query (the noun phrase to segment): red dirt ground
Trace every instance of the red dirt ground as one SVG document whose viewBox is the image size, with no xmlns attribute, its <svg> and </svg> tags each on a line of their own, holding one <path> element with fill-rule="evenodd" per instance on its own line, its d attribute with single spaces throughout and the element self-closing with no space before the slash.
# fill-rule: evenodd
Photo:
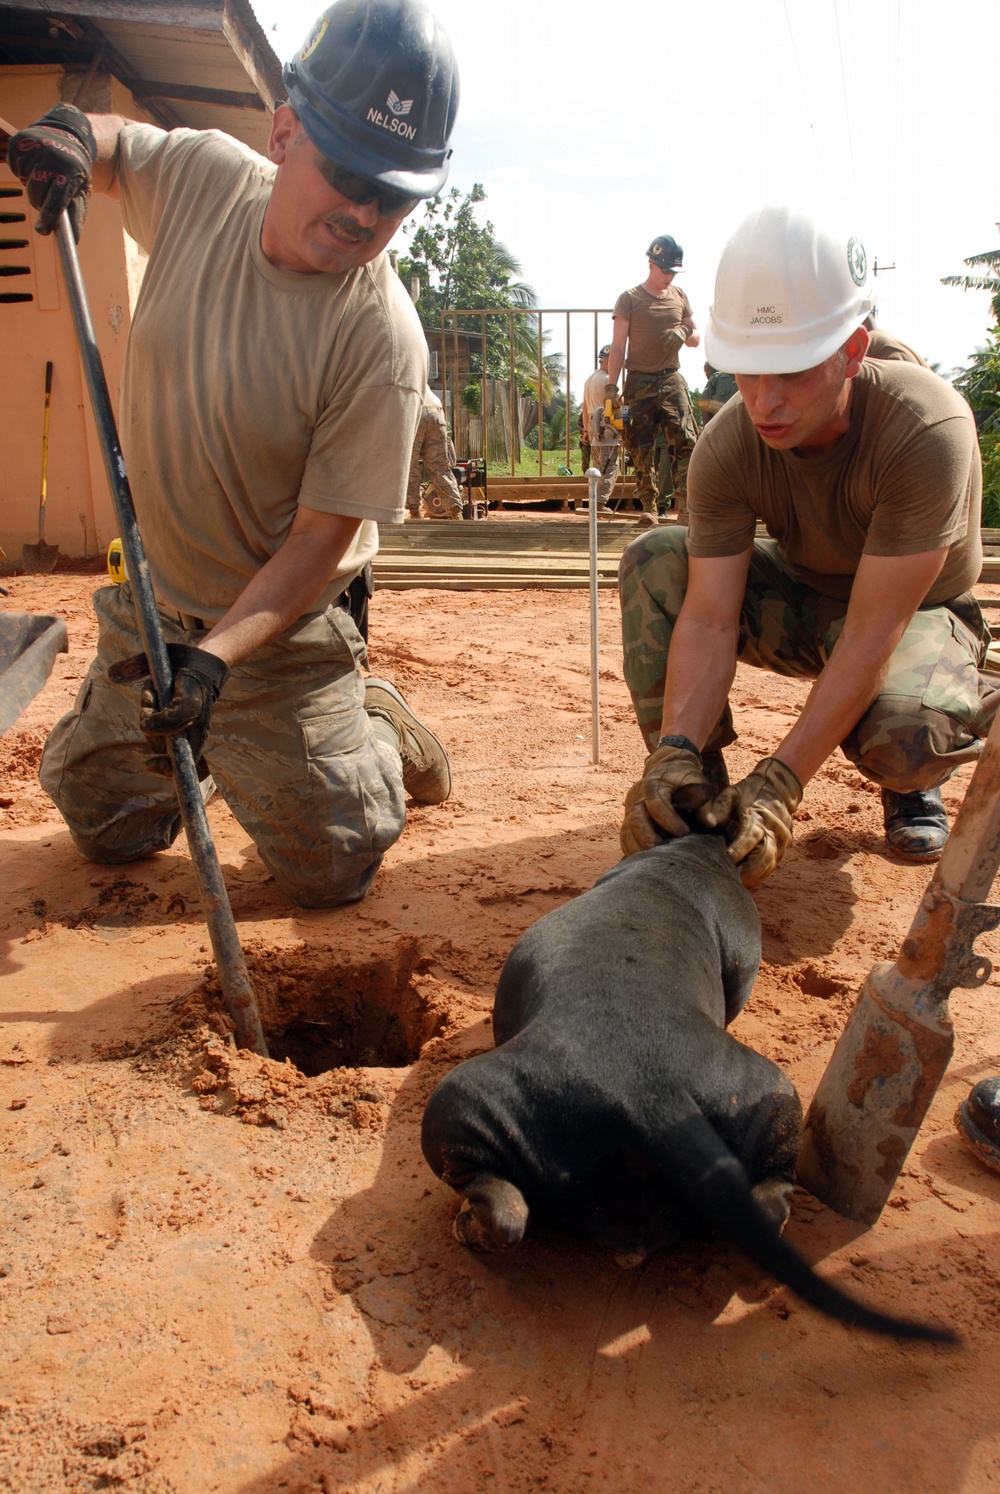
<svg viewBox="0 0 1000 1494">
<path fill-rule="evenodd" d="M 446 806 L 417 809 L 363 904 L 317 913 L 289 906 L 220 801 L 208 811 L 268 1027 L 325 1074 L 233 1054 L 223 1039 L 195 883 L 183 839 L 167 854 L 120 869 L 84 865 L 34 778 L 45 733 L 71 701 L 92 650 L 91 576 L 15 577 L 6 608 L 65 616 L 72 641 L 43 693 L 0 743 L 4 967 L 0 1103 L 5 1212 L 0 1239 L 0 1490 L 372 1494 L 524 1490 L 768 1494 L 854 1490 L 984 1491 L 1000 1485 L 1000 1181 L 959 1144 L 951 1116 L 973 1082 L 1000 1069 L 997 976 L 978 992 L 955 992 L 956 1056 L 882 1219 L 866 1231 L 798 1192 L 787 1235 L 827 1276 L 880 1307 L 959 1327 L 960 1350 L 905 1345 L 832 1324 L 765 1279 L 724 1241 L 703 1238 L 627 1271 L 599 1251 L 543 1230 L 510 1257 L 484 1260 L 460 1249 L 449 1232 L 457 1201 L 428 1171 L 418 1150 L 421 1106 L 446 1067 L 488 1045 L 492 986 L 512 942 L 538 916 L 590 885 L 617 857 L 618 807 L 644 756 L 621 679 L 615 595 L 600 594 L 603 761 L 590 764 L 587 594 L 378 592 L 372 606 L 373 668 L 399 685 L 452 751 L 456 789 Z M 929 875 L 885 855 L 877 794 L 838 756 L 810 786 L 785 863 L 758 893 L 766 959 L 738 1035 L 780 1062 L 808 1101 L 864 976 L 875 961 L 895 957 Z M 741 668 L 734 697 L 743 738 L 730 755 L 738 773 L 773 748 L 803 697 L 802 685 Z M 360 1030 L 358 1013 L 379 1009 L 385 1031 Z M 945 789 L 954 811 L 971 771 Z M 980 944 L 1000 959 L 1000 936 Z"/>
</svg>

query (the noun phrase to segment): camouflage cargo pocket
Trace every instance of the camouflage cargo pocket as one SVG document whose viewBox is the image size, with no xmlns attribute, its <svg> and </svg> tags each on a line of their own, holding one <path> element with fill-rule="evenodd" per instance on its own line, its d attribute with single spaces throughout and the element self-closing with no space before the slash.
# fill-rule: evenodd
<svg viewBox="0 0 1000 1494">
<path fill-rule="evenodd" d="M 950 613 L 945 613 L 949 623 L 949 633 L 940 652 L 937 662 L 921 696 L 921 703 L 924 708 L 942 713 L 957 721 L 979 737 L 987 734 L 990 722 L 980 700 L 980 676 L 977 662 L 978 650 L 972 634 L 959 618 Z M 916 624 L 922 616 L 933 615 L 917 613 Z"/>
</svg>

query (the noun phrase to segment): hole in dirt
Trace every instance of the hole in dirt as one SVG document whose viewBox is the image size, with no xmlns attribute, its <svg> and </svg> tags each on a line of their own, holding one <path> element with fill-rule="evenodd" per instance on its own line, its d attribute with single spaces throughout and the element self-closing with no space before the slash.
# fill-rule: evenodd
<svg viewBox="0 0 1000 1494">
<path fill-rule="evenodd" d="M 245 952 L 271 1058 L 280 1062 L 288 1059 L 304 1076 L 315 1077 L 335 1068 L 404 1067 L 416 1061 L 424 1044 L 443 1030 L 447 1016 L 437 984 L 420 974 L 432 962 L 415 942 L 404 942 L 389 953 L 351 964 L 338 960 L 330 949 L 313 946 L 276 950 L 246 948 Z M 209 995 L 221 994 L 214 972 L 208 983 Z"/>
<path fill-rule="evenodd" d="M 847 983 L 843 980 L 832 976 L 814 966 L 808 965 L 795 974 L 793 978 L 805 995 L 827 1000 L 845 993 L 848 989 Z"/>
</svg>

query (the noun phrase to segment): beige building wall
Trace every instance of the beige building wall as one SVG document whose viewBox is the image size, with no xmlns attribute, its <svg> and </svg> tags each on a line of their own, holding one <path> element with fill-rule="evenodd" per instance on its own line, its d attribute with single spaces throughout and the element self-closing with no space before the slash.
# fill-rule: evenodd
<svg viewBox="0 0 1000 1494">
<path fill-rule="evenodd" d="M 23 543 L 37 541 L 42 452 L 46 361 L 53 363 L 45 532 L 45 540 L 70 559 L 100 556 L 118 531 L 101 450 L 91 412 L 54 237 L 41 237 L 33 231 L 34 212 L 5 162 L 0 165 L 0 544 L 7 556 L 0 569 L 18 569 Z M 94 193 L 78 251 L 98 343 L 116 415 L 126 341 L 145 259 L 124 229 L 116 201 Z M 59 67 L 0 67 L 0 116 L 16 127 L 23 127 L 62 99 L 74 100 L 81 79 Z M 138 119 L 149 118 L 117 81 L 98 74 L 81 105 L 92 112 L 116 112 Z M 11 302 L 1 299 L 10 294 L 31 294 L 32 300 Z"/>
</svg>

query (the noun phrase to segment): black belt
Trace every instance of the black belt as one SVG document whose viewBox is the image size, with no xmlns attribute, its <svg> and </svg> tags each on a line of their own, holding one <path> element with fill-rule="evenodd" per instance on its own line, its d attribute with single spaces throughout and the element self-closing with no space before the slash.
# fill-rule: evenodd
<svg viewBox="0 0 1000 1494">
<path fill-rule="evenodd" d="M 201 618 L 188 614 L 158 604 L 158 609 L 162 616 L 178 624 L 187 631 L 207 631 L 210 626 Z"/>
<path fill-rule="evenodd" d="M 177 624 L 187 631 L 209 631 L 212 625 L 200 618 L 191 614 L 187 614 L 172 608 L 157 604 L 158 610 L 162 616 Z M 345 590 L 335 598 L 330 606 L 350 611 L 351 599 L 349 591 Z M 319 614 L 307 613 L 303 617 L 313 616 Z"/>
</svg>

